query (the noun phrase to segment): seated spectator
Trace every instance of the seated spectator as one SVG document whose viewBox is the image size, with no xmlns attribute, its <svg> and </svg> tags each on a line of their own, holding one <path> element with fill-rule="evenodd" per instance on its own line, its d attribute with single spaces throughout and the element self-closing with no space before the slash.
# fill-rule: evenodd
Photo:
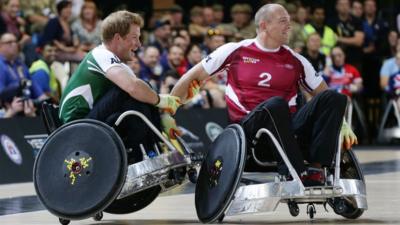
<svg viewBox="0 0 400 225">
<path fill-rule="evenodd" d="M 325 10 L 323 6 L 321 5 L 316 5 L 311 8 L 311 19 L 310 23 L 306 24 L 303 31 L 306 40 L 310 34 L 317 32 L 320 36 L 322 40 L 321 41 L 321 47 L 320 51 L 326 56 L 329 56 L 330 54 L 331 49 L 336 45 L 336 35 L 335 33 L 329 26 L 325 25 Z"/>
<path fill-rule="evenodd" d="M 204 19 L 203 25 L 208 28 L 213 28 L 215 27 L 214 20 L 214 12 L 211 6 L 204 6 L 203 9 L 203 21 Z"/>
<path fill-rule="evenodd" d="M 222 30 L 218 29 L 209 29 L 204 39 L 203 45 L 200 47 L 202 47 L 202 51 L 203 57 L 205 57 L 219 47 L 226 43 L 226 39 L 224 35 L 223 34 Z"/>
<path fill-rule="evenodd" d="M 140 66 L 140 70 L 138 74 L 138 77 L 143 80 L 149 82 L 153 88 L 153 89 L 157 90 L 159 87 L 160 83 L 160 78 L 163 71 L 162 67 L 159 63 L 160 57 L 159 49 L 153 46 L 149 46 L 144 49 L 142 57 L 139 60 Z"/>
<path fill-rule="evenodd" d="M 169 94 L 174 86 L 177 82 L 179 80 L 180 76 L 176 71 L 177 70 L 169 70 L 167 71 L 166 71 L 164 76 L 161 81 L 160 90 L 160 94 Z"/>
<path fill-rule="evenodd" d="M 396 60 L 396 56 L 400 51 L 400 39 L 397 39 L 397 43 L 396 48 L 397 52 L 395 56 L 385 60 L 380 70 L 380 84 L 381 90 L 389 91 L 388 90 L 388 82 L 390 75 L 397 73 L 400 69 L 400 65 Z"/>
<path fill-rule="evenodd" d="M 291 18 L 290 22 L 291 30 L 290 28 L 289 41 L 288 46 L 292 48 L 294 51 L 299 53 L 303 50 L 305 43 L 305 39 L 303 33 L 303 29 L 304 25 L 300 24 L 296 18 L 297 17 L 297 13 L 299 9 L 296 5 L 292 3 L 288 3 L 285 8 L 286 8 Z"/>
<path fill-rule="evenodd" d="M 306 44 L 306 49 L 303 51 L 302 55 L 307 59 L 308 59 L 318 74 L 319 75 L 323 75 L 324 71 L 326 68 L 327 64 L 325 55 L 320 52 L 321 46 L 321 39 L 319 34 L 317 33 L 313 33 L 309 35 L 308 36 Z"/>
<path fill-rule="evenodd" d="M 184 61 L 184 53 L 183 49 L 178 46 L 172 46 L 168 49 L 168 53 L 166 57 L 162 57 L 160 60 L 161 65 L 163 69 L 163 75 L 161 76 L 164 76 L 166 71 L 173 70 L 175 70 L 180 76 L 184 74 L 186 71 L 186 69 Z"/>
<path fill-rule="evenodd" d="M 170 22 L 167 20 L 157 20 L 155 23 L 153 32 L 151 36 L 150 35 L 149 45 L 151 45 L 157 47 L 160 53 L 161 54 L 162 54 L 166 53 L 168 48 L 169 48 L 171 40 L 171 32 L 172 34 L 171 26 Z"/>
<path fill-rule="evenodd" d="M 57 10 L 58 16 L 49 20 L 44 29 L 41 37 L 39 43 L 41 47 L 48 43 L 54 43 L 57 49 L 57 54 L 56 61 L 66 62 L 65 61 L 79 62 L 83 59 L 86 53 L 79 48 L 78 43 L 73 43 L 73 36 L 71 28 L 69 22 L 71 18 L 71 2 L 66 0 L 61 0 L 57 5 Z"/>
<path fill-rule="evenodd" d="M 32 39 L 37 38 L 37 34 L 38 36 L 42 31 L 50 18 L 54 18 L 56 15 L 56 6 L 54 0 L 46 0 L 26 1 L 24 0 L 20 2 L 21 4 L 21 11 L 23 11 L 25 18 L 30 25 L 29 33 L 32 34 Z M 37 40 L 31 40 L 37 45 Z"/>
<path fill-rule="evenodd" d="M 400 71 L 398 71 L 390 76 L 389 78 L 388 85 L 388 93 L 394 98 L 399 109 L 400 109 Z M 400 64 L 400 54 L 399 52 L 396 56 L 396 62 L 399 66 Z"/>
<path fill-rule="evenodd" d="M 224 16 L 224 9 L 223 5 L 219 4 L 213 4 L 212 7 L 214 14 L 214 22 L 215 26 L 217 26 L 221 24 L 222 22 L 223 24 Z"/>
<path fill-rule="evenodd" d="M 56 54 L 56 50 L 55 46 L 49 43 L 44 46 L 42 53 L 42 59 L 35 61 L 32 65 L 29 70 L 33 81 L 37 83 L 45 93 L 54 103 L 58 103 L 61 95 L 61 90 L 60 83 L 57 79 L 57 77 L 54 70 L 51 66 L 55 60 Z"/>
<path fill-rule="evenodd" d="M 35 60 L 37 59 L 37 55 L 35 51 L 35 47 L 31 40 L 31 36 L 27 34 L 26 29 L 27 23 L 23 17 L 19 16 L 20 10 L 20 0 L 8 0 L 4 2 L 3 9 L 1 13 L 1 17 L 6 25 L 6 32 L 14 34 L 18 41 L 18 43 L 24 55 L 24 61 L 29 65 Z"/>
<path fill-rule="evenodd" d="M 33 104 L 33 102 L 31 99 L 25 100 L 21 97 L 15 97 L 15 96 L 10 100 L 9 101 L 7 97 L 2 96 L 3 100 L 4 110 L 2 119 L 3 118 L 10 118 L 18 116 L 35 117 L 36 115 L 36 109 Z"/>
<path fill-rule="evenodd" d="M 335 90 L 350 97 L 355 93 L 361 92 L 362 86 L 362 79 L 358 70 L 354 66 L 345 63 L 346 56 L 342 48 L 338 46 L 333 48 L 331 52 L 332 66 L 329 67 L 325 73 L 324 77 L 327 83 L 330 88 Z"/>
<path fill-rule="evenodd" d="M 25 100 L 24 105 L 30 107 L 33 99 L 43 100 L 47 98 L 38 84 L 31 80 L 29 74 L 27 66 L 20 60 L 18 59 L 19 51 L 17 40 L 14 34 L 10 33 L 5 33 L 0 36 L 0 94 L 2 102 L 6 103 L 6 110 L 8 102 L 11 109 L 20 105 L 20 99 L 17 99 L 17 97 Z"/>
<path fill-rule="evenodd" d="M 231 11 L 232 22 L 228 24 L 223 24 L 216 28 L 220 28 L 225 36 L 226 36 L 232 41 L 239 41 L 243 39 L 248 39 L 256 37 L 256 29 L 255 25 L 252 21 L 251 18 L 253 11 L 252 7 L 245 3 L 243 4 L 236 4 L 232 6 Z"/>
<path fill-rule="evenodd" d="M 169 10 L 170 16 L 171 28 L 174 29 L 180 29 L 185 27 L 185 26 L 183 22 L 183 8 L 180 6 L 176 4 L 175 4 L 171 6 Z"/>
<path fill-rule="evenodd" d="M 98 17 L 98 13 L 96 4 L 92 1 L 86 0 L 81 9 L 80 17 L 70 26 L 75 38 L 78 40 L 79 45 L 82 50 L 87 52 L 97 46 L 101 44 L 101 21 Z"/>
<path fill-rule="evenodd" d="M 192 68 L 195 65 L 200 62 L 202 58 L 202 54 L 200 46 L 196 44 L 191 44 L 188 48 L 185 55 L 186 55 L 186 70 L 188 70 Z"/>
<path fill-rule="evenodd" d="M 175 45 L 179 47 L 180 47 L 185 53 L 187 49 L 190 43 L 191 42 L 188 42 L 186 38 L 182 36 L 176 35 L 178 36 L 174 36 L 172 40 L 172 45 Z"/>
<path fill-rule="evenodd" d="M 208 27 L 204 26 L 204 21 L 202 7 L 196 6 L 195 6 L 191 9 L 190 14 L 190 23 L 188 27 L 189 33 L 191 37 L 195 43 L 200 43 L 203 41 L 203 37 L 206 33 L 207 32 L 207 28 Z"/>
</svg>

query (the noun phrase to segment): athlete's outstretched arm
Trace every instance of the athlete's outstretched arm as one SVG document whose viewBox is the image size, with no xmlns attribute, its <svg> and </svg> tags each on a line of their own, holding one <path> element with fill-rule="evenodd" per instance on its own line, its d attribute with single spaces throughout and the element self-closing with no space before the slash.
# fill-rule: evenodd
<svg viewBox="0 0 400 225">
<path fill-rule="evenodd" d="M 114 66 L 107 70 L 106 77 L 127 93 L 133 98 L 139 101 L 147 103 L 154 105 L 158 103 L 159 99 L 157 93 L 150 88 L 146 83 L 134 76 L 133 76 L 126 71 L 126 69 L 120 66 Z"/>
<path fill-rule="evenodd" d="M 196 80 L 200 82 L 210 77 L 208 73 L 205 70 L 203 66 L 200 62 L 192 68 L 182 76 L 174 87 L 170 94 L 179 97 L 181 100 L 181 102 L 185 102 L 188 94 L 189 86 L 190 85 L 192 81 Z"/>
</svg>

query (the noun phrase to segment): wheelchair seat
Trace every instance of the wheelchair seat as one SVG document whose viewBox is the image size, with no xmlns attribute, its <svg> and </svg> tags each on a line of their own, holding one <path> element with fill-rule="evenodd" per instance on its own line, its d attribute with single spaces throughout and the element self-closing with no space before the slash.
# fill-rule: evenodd
<svg viewBox="0 0 400 225">
<path fill-rule="evenodd" d="M 62 125 L 62 123 L 58 116 L 58 109 L 59 109 L 58 105 L 46 102 L 43 102 L 42 106 L 42 118 L 46 127 L 47 133 L 49 134 L 56 130 L 56 129 Z"/>
</svg>

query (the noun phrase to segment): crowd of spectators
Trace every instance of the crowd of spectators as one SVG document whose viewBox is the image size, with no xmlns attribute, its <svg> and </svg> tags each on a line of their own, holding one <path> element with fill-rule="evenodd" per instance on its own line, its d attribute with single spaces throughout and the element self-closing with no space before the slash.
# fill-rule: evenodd
<svg viewBox="0 0 400 225">
<path fill-rule="evenodd" d="M 0 117 L 27 116 L 35 116 L 37 105 L 44 100 L 58 103 L 61 94 L 76 65 L 84 58 L 86 53 L 102 42 L 100 38 L 102 15 L 93 0 L 37 0 L 33 1 L 11 0 L 1 0 L 0 27 Z M 291 16 L 291 33 L 288 45 L 295 51 L 305 56 L 312 64 L 317 72 L 316 76 L 323 76 L 330 86 L 351 98 L 358 95 L 368 120 L 369 128 L 373 131 L 378 125 L 382 104 L 382 95 L 391 97 L 400 95 L 400 40 L 398 35 L 400 23 L 390 26 L 382 17 L 375 0 L 354 1 L 346 0 L 337 0 L 335 4 L 337 14 L 327 19 L 325 4 L 304 4 L 300 1 L 274 1 L 283 4 Z M 232 5 L 213 4 L 209 5 L 197 5 L 186 11 L 178 4 L 173 5 L 162 13 L 156 13 L 147 21 L 146 28 L 142 32 L 142 47 L 128 64 L 138 77 L 148 82 L 156 90 L 161 93 L 168 93 L 179 78 L 194 65 L 224 43 L 256 37 L 256 27 L 252 20 L 255 9 L 248 3 L 236 3 Z M 202 91 L 187 107 L 222 108 L 226 106 L 224 99 L 224 83 L 227 77 L 223 72 L 202 84 Z M 229 7 L 230 15 L 224 15 L 228 11 L 224 7 Z"/>
</svg>

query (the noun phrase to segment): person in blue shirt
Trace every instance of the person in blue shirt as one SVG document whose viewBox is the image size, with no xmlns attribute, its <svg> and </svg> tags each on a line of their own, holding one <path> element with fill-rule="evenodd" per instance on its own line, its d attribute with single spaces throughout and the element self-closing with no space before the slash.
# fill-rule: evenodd
<svg viewBox="0 0 400 225">
<path fill-rule="evenodd" d="M 0 36 L 0 97 L 3 102 L 11 102 L 16 97 L 22 97 L 26 100 L 30 100 L 35 99 L 42 100 L 47 99 L 43 92 L 39 85 L 31 80 L 29 74 L 27 66 L 20 60 L 18 59 L 19 51 L 17 40 L 14 34 L 10 33 L 5 33 Z"/>
<path fill-rule="evenodd" d="M 53 44 L 49 43 L 44 46 L 42 53 L 42 58 L 34 62 L 29 69 L 29 73 L 31 74 L 32 81 L 36 82 L 47 96 L 52 99 L 53 102 L 58 103 L 61 93 L 60 86 L 59 82 L 56 77 L 55 71 L 51 68 L 51 64 L 55 61 L 56 53 L 57 49 Z"/>
</svg>

